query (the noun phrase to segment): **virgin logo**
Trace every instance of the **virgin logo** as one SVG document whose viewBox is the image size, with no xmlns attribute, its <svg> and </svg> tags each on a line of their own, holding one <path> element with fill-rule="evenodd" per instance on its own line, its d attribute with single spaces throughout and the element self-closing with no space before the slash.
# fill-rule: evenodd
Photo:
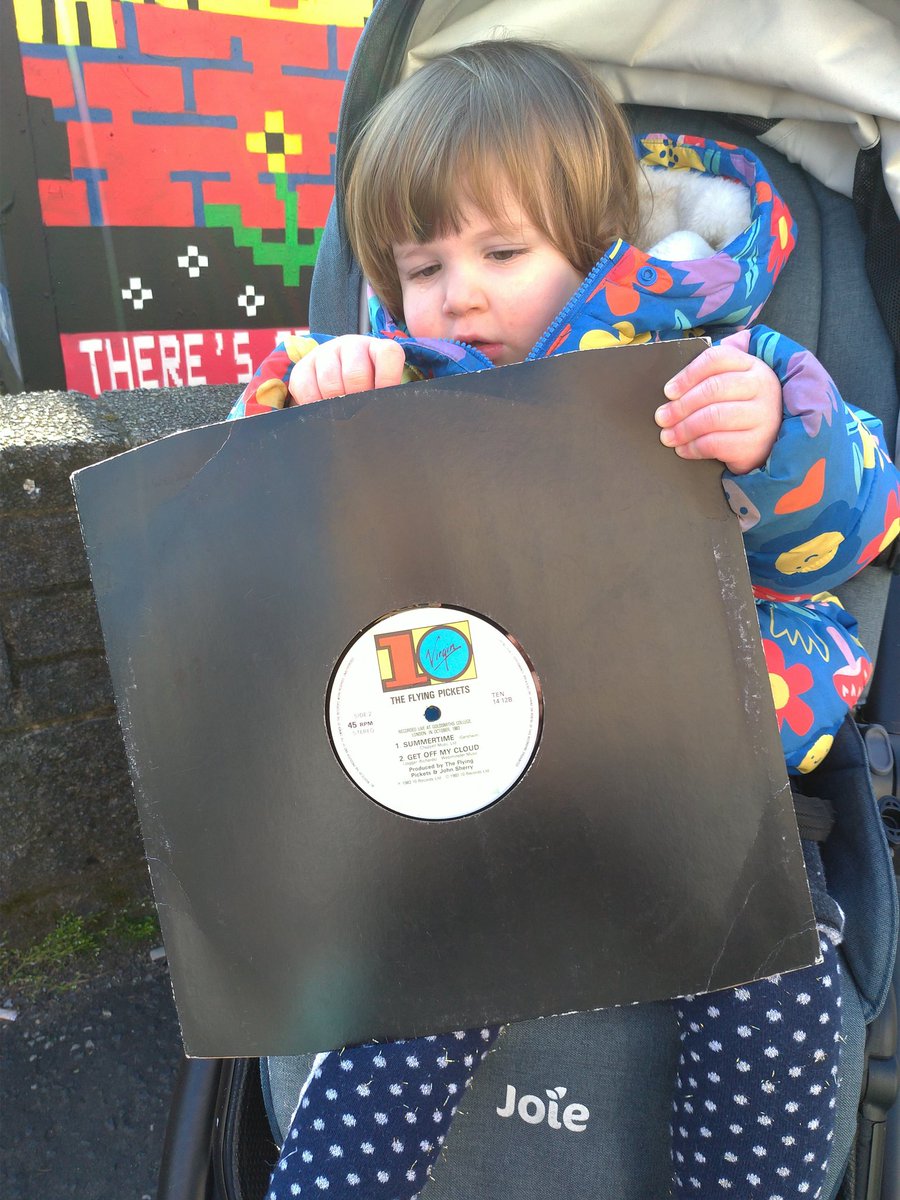
<svg viewBox="0 0 900 1200">
<path fill-rule="evenodd" d="M 564 1086 L 546 1090 L 547 1102 L 535 1095 L 523 1095 L 517 1100 L 516 1088 L 512 1085 L 507 1085 L 505 1104 L 495 1110 L 501 1118 L 510 1118 L 515 1112 L 526 1123 L 534 1125 L 540 1124 L 546 1119 L 546 1124 L 553 1129 L 564 1129 L 577 1133 L 584 1132 L 590 1116 L 589 1108 L 579 1103 L 570 1103 L 560 1113 L 559 1102 L 565 1097 L 567 1090 Z"/>
</svg>

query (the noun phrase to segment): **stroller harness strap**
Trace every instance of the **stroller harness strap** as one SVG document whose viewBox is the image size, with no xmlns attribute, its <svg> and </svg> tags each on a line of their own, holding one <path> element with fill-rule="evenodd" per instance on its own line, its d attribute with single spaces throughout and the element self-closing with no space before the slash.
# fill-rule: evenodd
<svg viewBox="0 0 900 1200">
<path fill-rule="evenodd" d="M 828 839 L 835 822 L 835 811 L 831 802 L 823 797 L 803 795 L 792 788 L 792 796 L 800 837 L 805 840 L 823 843 Z"/>
</svg>

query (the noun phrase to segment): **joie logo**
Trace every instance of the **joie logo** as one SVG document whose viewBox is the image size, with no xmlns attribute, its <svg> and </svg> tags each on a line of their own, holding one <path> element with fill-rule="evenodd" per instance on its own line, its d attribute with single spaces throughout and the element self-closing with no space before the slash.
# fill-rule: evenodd
<svg viewBox="0 0 900 1200">
<path fill-rule="evenodd" d="M 584 1131 L 590 1116 L 589 1108 L 579 1103 L 571 1103 L 564 1108 L 560 1114 L 559 1103 L 567 1093 L 567 1088 L 559 1086 L 553 1089 L 546 1090 L 547 1102 L 535 1095 L 523 1095 L 517 1100 L 516 1087 L 508 1084 L 504 1106 L 495 1109 L 500 1118 L 510 1118 L 516 1111 L 520 1118 L 528 1124 L 537 1125 L 546 1120 L 547 1125 L 554 1130 L 564 1128 L 572 1132 L 579 1133 Z"/>
</svg>

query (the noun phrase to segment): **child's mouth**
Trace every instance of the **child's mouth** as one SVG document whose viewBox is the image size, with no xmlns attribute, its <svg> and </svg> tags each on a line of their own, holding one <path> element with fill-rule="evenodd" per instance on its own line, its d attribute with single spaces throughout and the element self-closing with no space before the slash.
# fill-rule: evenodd
<svg viewBox="0 0 900 1200">
<path fill-rule="evenodd" d="M 503 353 L 504 348 L 502 343 L 492 342 L 486 342 L 477 340 L 473 340 L 468 343 L 473 346 L 485 356 L 493 362 Z"/>
</svg>

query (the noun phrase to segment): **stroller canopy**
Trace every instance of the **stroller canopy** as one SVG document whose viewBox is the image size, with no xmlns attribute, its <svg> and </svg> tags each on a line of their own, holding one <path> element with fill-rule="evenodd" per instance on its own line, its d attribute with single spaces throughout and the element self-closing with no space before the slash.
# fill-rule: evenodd
<svg viewBox="0 0 900 1200">
<path fill-rule="evenodd" d="M 434 56 L 462 44 L 497 35 L 548 40 L 589 60 L 620 102 L 738 113 L 760 119 L 758 136 L 838 192 L 853 196 L 858 153 L 880 146 L 885 182 L 896 212 L 900 212 L 900 6 L 892 0 L 759 0 L 751 7 L 733 0 L 649 0 L 637 5 L 623 5 L 620 0 L 580 0 L 550 5 L 543 0 L 466 0 L 448 5 L 445 0 L 381 0 L 374 15 L 390 19 L 389 8 L 405 10 L 401 23 L 408 30 L 407 53 L 400 73 L 408 74 Z"/>
</svg>

